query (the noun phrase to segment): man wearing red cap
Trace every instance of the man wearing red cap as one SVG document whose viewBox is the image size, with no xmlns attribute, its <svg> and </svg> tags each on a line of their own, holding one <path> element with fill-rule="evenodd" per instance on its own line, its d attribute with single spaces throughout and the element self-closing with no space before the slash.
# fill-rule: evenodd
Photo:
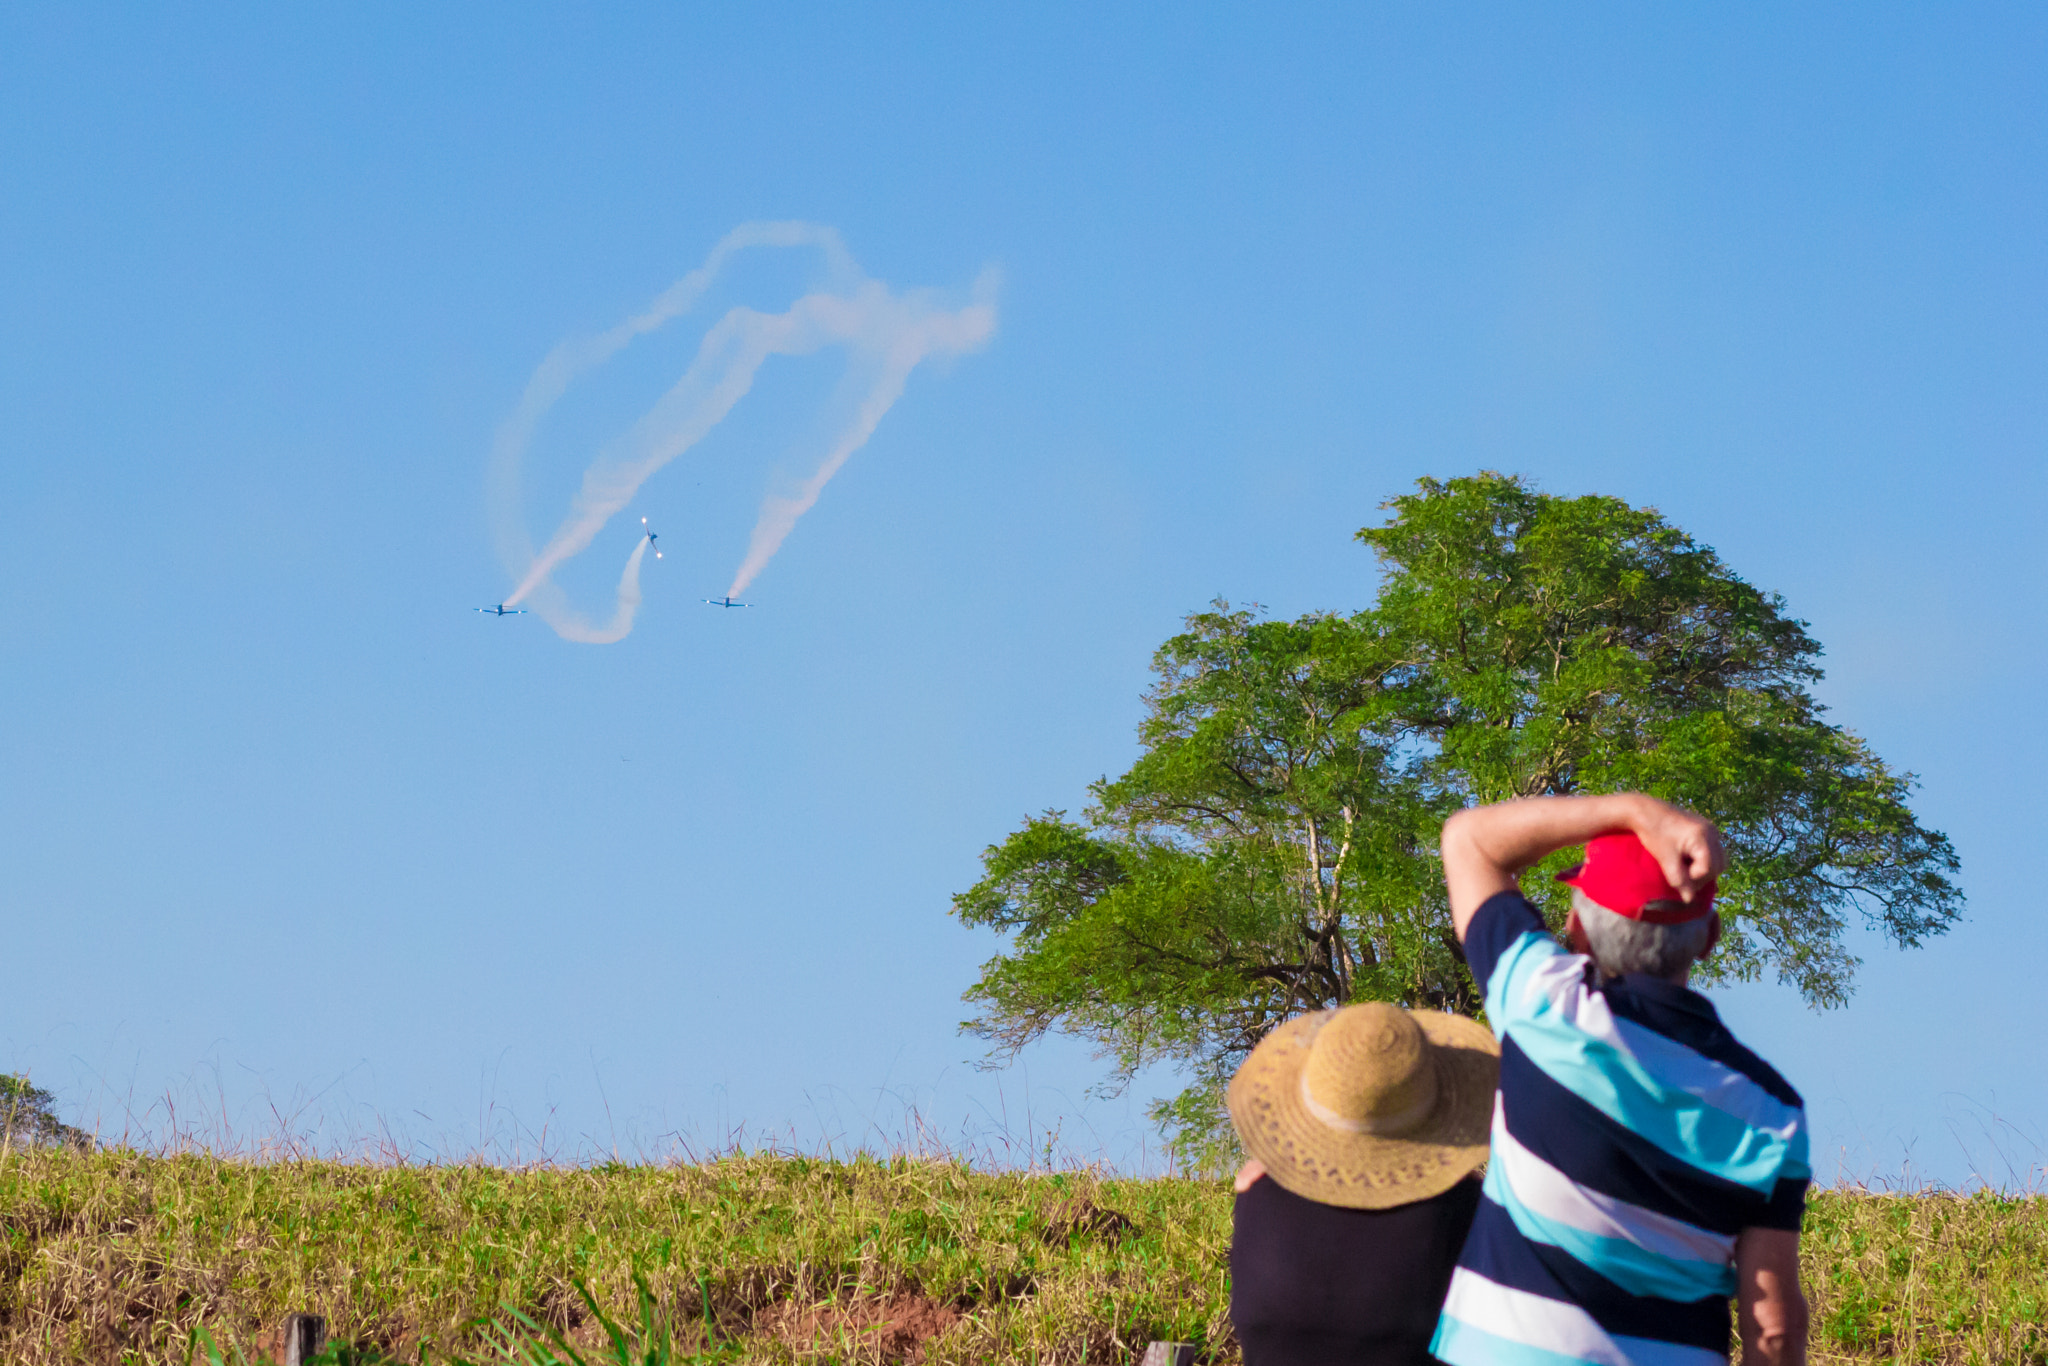
<svg viewBox="0 0 2048 1366">
<path fill-rule="evenodd" d="M 1537 798 L 1462 811 L 1445 824 L 1441 845 L 1453 921 L 1503 1051 L 1484 1192 L 1445 1304 L 1431 1351 L 1452 1366 L 1632 1366 L 1724 1366 L 1730 1345 L 1728 1301 L 1735 1298 L 1746 1366 L 1802 1366 L 1808 1315 L 1798 1282 L 1797 1240 L 1810 1173 L 1803 1105 L 1796 1091 L 1725 1029 L 1710 1002 L 1686 986 L 1691 966 L 1711 953 L 1721 929 L 1713 904 L 1723 857 L 1717 830 L 1702 818 L 1639 793 L 1577 798 Z M 1563 947 L 1520 891 L 1519 874 L 1552 852 L 1585 844 L 1586 860 L 1558 878 L 1574 889 Z"/>
</svg>

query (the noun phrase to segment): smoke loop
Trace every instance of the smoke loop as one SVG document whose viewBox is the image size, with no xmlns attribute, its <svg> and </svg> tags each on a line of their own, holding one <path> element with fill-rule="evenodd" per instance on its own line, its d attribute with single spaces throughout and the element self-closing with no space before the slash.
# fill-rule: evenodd
<svg viewBox="0 0 2048 1366">
<path fill-rule="evenodd" d="M 499 556 L 518 583 L 506 604 L 526 603 L 564 639 L 588 643 L 613 643 L 629 634 L 641 598 L 638 577 L 647 541 L 637 543 L 619 583 L 610 621 L 598 625 L 585 617 L 550 578 L 555 568 L 583 551 L 654 473 L 703 439 L 750 390 L 759 367 L 772 355 L 802 356 L 836 345 L 846 348 L 849 366 L 827 430 L 832 434 L 814 472 L 789 495 L 768 495 L 727 595 L 738 595 L 755 579 L 846 460 L 868 440 L 923 359 L 978 350 L 994 332 L 993 274 L 985 271 L 966 306 L 948 310 L 933 290 L 895 291 L 862 273 L 832 228 L 800 222 L 742 224 L 722 240 L 699 267 L 670 287 L 645 310 L 598 336 L 564 341 L 540 363 L 494 442 L 488 504 Z M 823 254 L 830 285 L 798 298 L 781 314 L 735 306 L 707 331 L 689 368 L 633 426 L 598 452 L 555 533 L 535 552 L 520 510 L 521 465 L 536 427 L 576 379 L 693 307 L 734 254 L 754 247 L 815 248 Z"/>
</svg>

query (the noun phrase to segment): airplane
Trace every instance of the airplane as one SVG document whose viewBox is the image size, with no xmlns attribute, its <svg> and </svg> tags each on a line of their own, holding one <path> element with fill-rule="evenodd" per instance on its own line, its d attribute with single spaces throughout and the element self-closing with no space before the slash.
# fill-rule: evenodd
<svg viewBox="0 0 2048 1366">
<path fill-rule="evenodd" d="M 657 560 L 662 558 L 662 553 L 656 544 L 659 534 L 647 529 L 648 519 L 643 516 L 642 523 L 646 538 L 655 552 Z"/>
<path fill-rule="evenodd" d="M 515 609 L 509 608 L 502 604 L 491 607 L 480 607 L 473 609 L 479 612 L 500 616 L 509 615 L 526 614 L 527 609 Z"/>
<path fill-rule="evenodd" d="M 706 604 L 727 608 L 747 607 L 751 604 L 732 600 L 729 595 L 719 599 L 705 599 Z"/>
</svg>

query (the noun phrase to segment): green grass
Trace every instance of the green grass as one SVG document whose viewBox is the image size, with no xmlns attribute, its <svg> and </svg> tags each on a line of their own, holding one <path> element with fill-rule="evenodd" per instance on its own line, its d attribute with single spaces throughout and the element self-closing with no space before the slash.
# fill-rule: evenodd
<svg viewBox="0 0 2048 1366">
<path fill-rule="evenodd" d="M 1813 1307 L 1814 1358 L 1823 1362 L 2048 1363 L 2048 1197 L 2015 1198 L 1985 1191 L 1966 1195 L 1824 1192 L 1811 1200 L 1802 1246 L 1804 1273 Z"/>
<path fill-rule="evenodd" d="M 1237 1360 L 1227 1327 L 1228 1186 L 1211 1182 L 978 1172 L 951 1162 L 738 1156 L 702 1165 L 509 1170 L 484 1166 L 409 1166 L 31 1151 L 0 1162 L 0 1360 L 25 1366 L 58 1362 L 186 1363 L 202 1327 L 225 1362 L 271 1354 L 283 1314 L 300 1309 L 327 1315 L 340 1344 L 405 1360 L 620 1360 L 622 1347 L 667 1350 L 670 1361 L 919 1361 L 1128 1362 L 1149 1339 L 1195 1341 L 1215 1363 Z M 2048 1362 L 2048 1201 L 2033 1199 L 1826 1192 L 1815 1197 L 1805 1246 L 1818 1361 Z M 617 1343 L 578 1293 L 579 1283 L 621 1328 Z"/>
<path fill-rule="evenodd" d="M 926 1362 L 1108 1360 L 1157 1336 L 1216 1343 L 1223 1336 L 1228 1202 L 1213 1183 L 979 1174 L 947 1162 L 738 1157 L 694 1167 L 507 1170 L 481 1166 L 409 1167 L 36 1152 L 0 1167 L 0 1360 L 16 1363 L 95 1361 L 184 1362 L 191 1329 L 203 1325 L 223 1346 L 257 1352 L 288 1310 L 321 1312 L 347 1342 L 404 1357 L 483 1354 L 491 1343 L 479 1323 L 516 1310 L 584 1345 L 600 1340 L 574 1288 L 580 1280 L 609 1311 L 636 1320 L 636 1270 L 678 1341 L 750 1360 L 885 1360 L 902 1345 L 891 1319 L 947 1324 L 924 1348 Z M 1122 1228 L 1090 1211 L 1111 1209 L 1131 1222 Z"/>
</svg>

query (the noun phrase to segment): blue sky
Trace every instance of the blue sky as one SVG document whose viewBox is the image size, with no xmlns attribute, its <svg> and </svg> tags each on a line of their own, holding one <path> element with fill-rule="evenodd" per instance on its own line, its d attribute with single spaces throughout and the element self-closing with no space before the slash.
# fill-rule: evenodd
<svg viewBox="0 0 2048 1366">
<path fill-rule="evenodd" d="M 2048 16 L 2029 6 L 1637 6 L 1029 7 L 214 7 L 162 14 L 22 4 L 0 12 L 0 903 L 7 928 L 0 1062 L 57 1089 L 74 1119 L 261 1136 L 282 1117 L 336 1142 L 386 1133 L 411 1152 L 636 1150 L 745 1133 L 810 1144 L 899 1135 L 912 1108 L 953 1140 L 1143 1160 L 1142 1099 L 1087 1101 L 1094 1065 L 1057 1042 L 994 1076 L 973 1071 L 958 996 L 995 945 L 945 916 L 988 842 L 1130 761 L 1150 650 L 1216 594 L 1289 613 L 1362 606 L 1375 574 L 1350 534 L 1417 477 L 1496 468 L 1656 507 L 1791 605 L 1826 646 L 1832 714 L 1924 781 L 1917 807 L 1962 853 L 1969 922 L 1913 954 L 1871 943 L 1853 1004 L 1817 1017 L 1775 985 L 1720 993 L 1730 1020 L 1808 1094 L 1824 1175 L 2009 1180 L 2048 1158 L 2048 1099 L 2032 1074 L 2048 936 L 2036 912 L 2040 801 L 2048 267 Z M 875 279 L 963 298 L 986 269 L 1000 273 L 996 333 L 978 353 L 925 365 L 733 613 L 702 606 L 732 578 L 764 493 L 809 470 L 799 441 L 837 376 L 831 357 L 769 361 L 751 398 L 633 504 L 665 532 L 634 633 L 616 646 L 568 645 L 536 619 L 475 616 L 510 590 L 484 515 L 489 447 L 543 355 L 639 310 L 743 221 L 829 224 Z M 723 278 L 700 309 L 572 393 L 533 449 L 526 525 L 552 528 L 598 438 L 636 418 L 726 307 L 783 308 L 813 267 L 770 253 Z M 595 608 L 632 542 L 619 522 L 561 577 Z"/>
</svg>

